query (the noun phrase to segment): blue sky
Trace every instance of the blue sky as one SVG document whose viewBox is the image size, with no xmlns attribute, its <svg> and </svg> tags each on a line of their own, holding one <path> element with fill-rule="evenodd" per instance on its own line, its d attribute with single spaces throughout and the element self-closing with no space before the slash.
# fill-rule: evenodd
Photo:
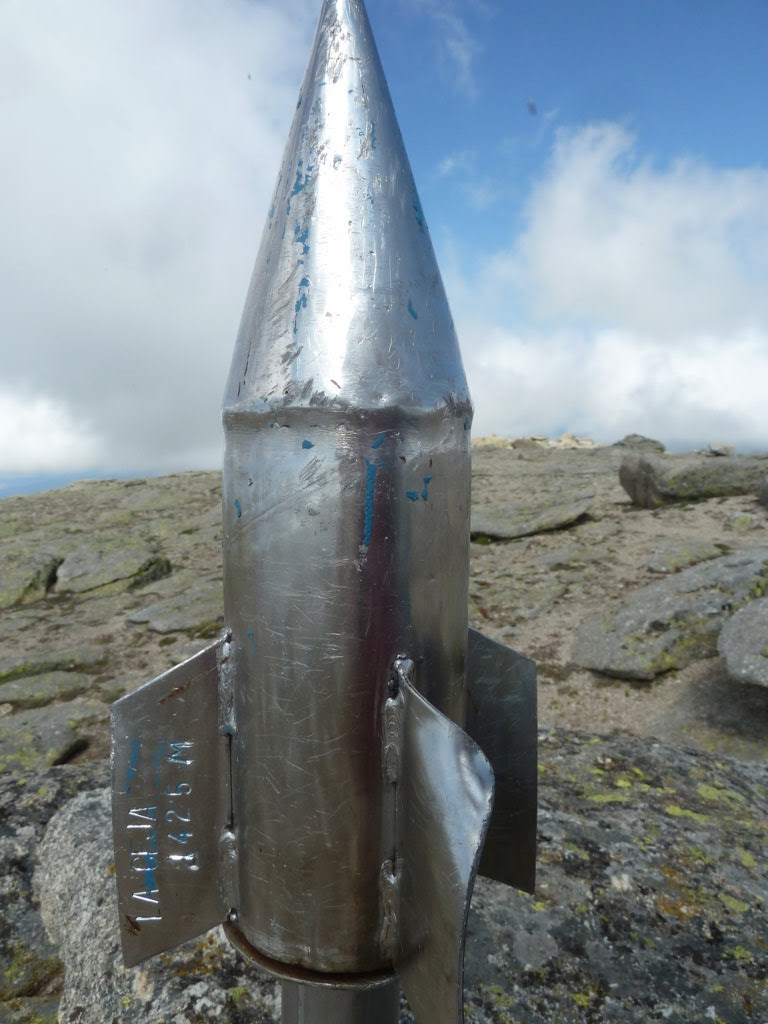
<svg viewBox="0 0 768 1024">
<path fill-rule="evenodd" d="M 476 436 L 578 433 L 609 443 L 632 431 L 654 435 L 675 448 L 727 441 L 743 449 L 768 449 L 768 117 L 768 7 L 763 0 L 524 0 L 369 0 L 367 5 L 457 325 L 474 402 Z M 221 453 L 220 402 L 245 292 L 319 11 L 320 0 L 18 0 L 0 0 L 0 435 L 0 492 L 23 488 L 23 477 L 157 472 L 218 466 Z"/>
</svg>

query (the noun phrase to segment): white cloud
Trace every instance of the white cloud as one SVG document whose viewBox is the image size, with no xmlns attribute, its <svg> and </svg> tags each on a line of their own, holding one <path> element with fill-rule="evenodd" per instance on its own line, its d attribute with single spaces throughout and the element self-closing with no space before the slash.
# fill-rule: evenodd
<svg viewBox="0 0 768 1024">
<path fill-rule="evenodd" d="M 757 168 L 719 170 L 697 161 L 680 159 L 663 169 L 635 156 L 633 136 L 616 124 L 602 124 L 559 135 L 548 175 L 534 188 L 527 210 L 528 224 L 511 261 L 535 313 L 543 317 L 581 318 L 597 324 L 621 326 L 669 338 L 675 332 L 716 332 L 768 325 L 768 170 Z"/>
<path fill-rule="evenodd" d="M 731 338 L 727 346 L 713 336 L 692 337 L 676 348 L 626 331 L 531 333 L 522 336 L 497 327 L 490 330 L 480 323 L 459 323 L 468 379 L 475 403 L 474 436 L 494 433 L 514 437 L 540 433 L 554 438 L 567 430 L 609 444 L 634 431 L 655 437 L 674 449 L 693 448 L 721 440 L 742 447 L 768 449 L 768 409 L 764 400 L 764 383 L 768 378 L 768 347 L 765 336 L 753 331 Z"/>
<path fill-rule="evenodd" d="M 443 65 L 445 73 L 455 91 L 473 99 L 477 94 L 477 87 L 475 77 L 475 63 L 484 48 L 468 26 L 465 17 L 458 11 L 462 9 L 454 0 L 409 0 L 408 6 L 431 19 L 437 29 L 436 40 L 439 57 Z M 488 18 L 491 12 L 484 3 L 474 0 L 470 5 L 478 14 Z"/>
<path fill-rule="evenodd" d="M 0 393 L 0 465 L 4 471 L 17 473 L 79 471 L 85 466 L 96 466 L 105 456 L 102 444 L 89 425 L 75 418 L 63 404 L 46 396 Z"/>
<path fill-rule="evenodd" d="M 37 0 L 32 4 L 4 4 L 0 10 L 0 221 L 4 226 L 0 250 L 0 388 L 5 394 L 39 396 L 39 454 L 25 447 L 27 465 L 51 465 L 50 451 L 80 452 L 86 470 L 108 456 L 87 438 L 105 437 L 112 471 L 218 464 L 220 401 L 246 287 L 309 48 L 314 20 L 309 0 L 255 2 L 248 0 L 105 0 Z"/>
<path fill-rule="evenodd" d="M 669 444 L 684 447 L 715 440 L 768 449 L 768 404 L 765 400 L 768 361 L 768 172 L 762 169 L 721 170 L 683 158 L 662 169 L 636 156 L 634 138 L 619 125 L 597 125 L 559 136 L 548 171 L 531 191 L 525 230 L 513 247 L 489 256 L 476 278 L 452 282 L 452 291 L 471 386 L 476 400 L 476 433 L 531 434 L 577 431 L 608 442 L 634 431 L 654 435 Z"/>
</svg>

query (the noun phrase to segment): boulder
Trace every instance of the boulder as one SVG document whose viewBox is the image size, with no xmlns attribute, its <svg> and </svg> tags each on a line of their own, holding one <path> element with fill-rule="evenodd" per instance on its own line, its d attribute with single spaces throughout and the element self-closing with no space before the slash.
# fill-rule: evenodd
<svg viewBox="0 0 768 1024">
<path fill-rule="evenodd" d="M 464 1000 L 467 1024 L 499 1024 L 503 1021 L 636 1024 L 657 1020 L 678 1024 L 719 1019 L 737 1024 L 768 1021 L 768 996 L 764 968 L 768 874 L 764 853 L 768 842 L 767 767 L 653 744 L 633 737 L 600 737 L 549 729 L 540 734 L 540 804 L 537 893 L 533 898 L 480 878 L 469 917 Z M 82 792 L 52 819 L 39 852 L 34 888 L 50 940 L 48 949 L 64 966 L 59 1020 L 89 1024 L 148 1024 L 163 1021 L 191 1024 L 204 1020 L 250 1024 L 275 1024 L 279 1019 L 279 988 L 230 949 L 218 930 L 132 969 L 124 968 L 119 954 L 108 792 Z M 414 1020 L 403 1006 L 400 1024 Z"/>
<path fill-rule="evenodd" d="M 621 440 L 615 443 L 614 447 L 628 448 L 639 451 L 662 453 L 666 451 L 665 446 L 662 442 L 644 436 L 636 433 L 627 435 Z"/>
<path fill-rule="evenodd" d="M 717 654 L 717 636 L 725 621 L 734 611 L 754 598 L 762 596 L 768 586 L 768 547 L 758 547 L 710 560 L 635 590 L 614 606 L 591 617 L 577 629 L 572 658 L 578 666 L 618 678 L 648 681 L 665 672 L 681 668 L 697 659 Z"/>
<path fill-rule="evenodd" d="M 42 770 L 53 765 L 63 764 L 88 747 L 94 734 L 103 732 L 108 720 L 108 709 L 105 704 L 77 701 L 38 708 L 0 717 L 0 773 L 9 771 Z"/>
<path fill-rule="evenodd" d="M 713 497 L 758 493 L 765 477 L 766 469 L 766 457 L 720 457 L 689 455 L 676 456 L 632 453 L 624 458 L 619 469 L 620 483 L 635 505 L 645 508 L 653 508 L 674 502 L 694 502 Z"/>
<path fill-rule="evenodd" d="M 0 609 L 43 599 L 55 584 L 58 568 L 63 560 L 63 556 L 52 551 L 44 546 L 24 545 L 16 538 L 0 543 Z"/>
<path fill-rule="evenodd" d="M 734 614 L 725 624 L 718 638 L 718 649 L 725 662 L 730 677 L 737 681 L 768 687 L 768 597 L 751 602 Z"/>
<path fill-rule="evenodd" d="M 63 975 L 63 968 L 55 943 L 49 939 L 42 922 L 38 900 L 33 891 L 32 881 L 40 843 L 50 817 L 81 790 L 104 784 L 108 778 L 108 765 L 104 762 L 95 765 L 51 768 L 47 770 L 0 775 L 0 945 L 0 1019 L 4 1022 L 54 1022 Z"/>
</svg>

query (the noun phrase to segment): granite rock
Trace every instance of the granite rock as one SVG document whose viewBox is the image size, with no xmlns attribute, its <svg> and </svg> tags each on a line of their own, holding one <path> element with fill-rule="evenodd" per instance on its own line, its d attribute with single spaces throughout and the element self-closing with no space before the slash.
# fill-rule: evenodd
<svg viewBox="0 0 768 1024">
<path fill-rule="evenodd" d="M 717 636 L 725 621 L 736 609 L 764 593 L 768 585 L 768 546 L 745 550 L 702 563 L 635 590 L 614 606 L 589 618 L 577 631 L 572 658 L 579 666 L 619 678 L 650 681 L 662 673 L 681 668 L 696 659 L 712 656 L 717 653 Z"/>
<path fill-rule="evenodd" d="M 764 955 L 768 877 L 764 853 L 768 838 L 768 768 L 654 744 L 630 737 L 600 737 L 549 729 L 540 735 L 539 869 L 536 896 L 530 897 L 479 879 L 469 920 L 465 998 L 467 1024 L 528 1024 L 667 1021 L 678 1024 L 710 1020 L 747 1024 L 768 1020 L 768 991 Z M 119 957 L 108 792 L 82 792 L 52 819 L 40 849 L 35 884 L 46 928 L 65 968 L 60 1018 L 86 1024 L 192 1024 L 208 1020 L 273 1023 L 280 1019 L 276 984 L 241 961 L 216 932 L 128 971 Z M 414 1020 L 404 1006 L 400 1024 Z"/>
<path fill-rule="evenodd" d="M 735 681 L 768 687 L 768 597 L 751 602 L 737 612 L 733 616 L 724 626 L 718 638 L 718 649 L 725 662 L 728 673 Z"/>
<path fill-rule="evenodd" d="M 484 538 L 490 540 L 508 540 L 562 529 L 573 524 L 588 514 L 594 497 L 593 493 L 574 495 L 558 502 L 540 502 L 521 504 L 509 509 L 505 513 L 487 514 L 473 514 L 471 525 L 471 537 L 477 543 Z"/>
<path fill-rule="evenodd" d="M 103 704 L 80 701 L 65 703 L 21 712 L 0 717 L 0 772 L 13 772 L 44 768 L 65 763 L 88 746 L 95 731 L 101 731 L 108 719 L 108 707 Z"/>
<path fill-rule="evenodd" d="M 108 777 L 107 765 L 103 762 L 79 767 L 56 767 L 43 772 L 38 771 L 0 774 L 0 1020 L 14 1024 L 55 1021 L 63 977 L 63 969 L 56 946 L 48 937 L 42 923 L 38 899 L 33 891 L 32 880 L 38 856 L 38 848 L 49 819 L 80 790 L 104 784 Z"/>
<path fill-rule="evenodd" d="M 622 461 L 619 472 L 620 483 L 635 504 L 646 509 L 676 502 L 692 502 L 714 497 L 758 493 L 766 473 L 766 457 L 722 457 L 687 455 L 679 456 L 644 454 L 632 453 Z"/>
<path fill-rule="evenodd" d="M 665 445 L 660 441 L 635 433 L 627 435 L 621 440 L 615 443 L 614 447 L 627 448 L 637 451 L 642 451 L 654 453 L 664 453 L 666 450 Z"/>
</svg>

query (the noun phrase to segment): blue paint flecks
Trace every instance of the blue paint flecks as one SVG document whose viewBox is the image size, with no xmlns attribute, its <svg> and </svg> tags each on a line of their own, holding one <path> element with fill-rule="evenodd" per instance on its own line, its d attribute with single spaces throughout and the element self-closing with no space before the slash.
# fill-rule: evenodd
<svg viewBox="0 0 768 1024">
<path fill-rule="evenodd" d="M 257 656 L 258 650 L 258 646 L 254 634 L 253 630 L 248 630 L 246 634 L 250 644 L 253 654 Z"/>
<path fill-rule="evenodd" d="M 309 232 L 309 227 L 303 229 L 297 224 L 294 230 L 294 240 L 297 244 L 301 244 L 303 248 L 302 255 L 307 255 L 309 252 L 308 240 Z"/>
<path fill-rule="evenodd" d="M 239 499 L 235 499 L 234 503 L 238 519 L 242 517 L 242 508 Z"/>
<path fill-rule="evenodd" d="M 391 430 L 386 430 L 381 432 L 371 444 L 371 448 L 375 450 L 379 449 L 386 439 L 392 432 Z"/>
<path fill-rule="evenodd" d="M 418 320 L 418 314 L 413 306 L 412 300 L 409 299 L 408 306 L 408 311 L 414 320 Z"/>
<path fill-rule="evenodd" d="M 375 484 L 377 474 L 380 464 L 372 462 L 366 458 L 366 486 L 364 512 L 363 546 L 366 548 L 371 544 L 374 516 L 375 500 Z"/>
<path fill-rule="evenodd" d="M 307 297 L 307 289 L 309 288 L 310 282 L 307 277 L 303 277 L 299 284 L 299 295 L 295 305 L 295 313 L 293 329 L 293 335 L 298 334 L 298 325 L 299 315 L 302 309 L 306 309 L 308 304 Z"/>
<path fill-rule="evenodd" d="M 307 450 L 314 448 L 314 443 L 307 439 L 302 441 L 302 449 Z"/>
<path fill-rule="evenodd" d="M 144 888 L 147 895 L 156 893 L 158 889 L 156 882 L 155 872 L 158 866 L 158 857 L 156 852 L 158 848 L 156 828 L 152 828 L 149 833 L 147 840 L 147 850 L 151 851 L 146 854 L 145 869 L 143 873 Z"/>
<path fill-rule="evenodd" d="M 422 208 L 418 198 L 416 198 L 413 203 L 413 208 L 415 212 L 416 219 L 419 227 L 423 227 L 424 223 L 424 216 Z"/>
<path fill-rule="evenodd" d="M 304 190 L 310 182 L 313 169 L 313 165 L 307 165 L 306 172 L 303 169 L 303 161 L 299 160 L 295 181 L 292 190 L 290 194 L 291 198 L 296 196 Z"/>
<path fill-rule="evenodd" d="M 126 795 L 130 795 L 132 790 L 132 784 L 136 774 L 139 764 L 141 744 L 139 739 L 132 739 L 131 744 L 129 764 L 126 773 L 126 787 L 125 791 Z"/>
<path fill-rule="evenodd" d="M 421 492 L 414 490 L 406 491 L 406 497 L 413 502 L 418 502 L 420 498 L 424 502 L 428 501 L 429 495 L 429 485 L 432 480 L 432 476 L 423 476 L 423 487 Z"/>
</svg>

